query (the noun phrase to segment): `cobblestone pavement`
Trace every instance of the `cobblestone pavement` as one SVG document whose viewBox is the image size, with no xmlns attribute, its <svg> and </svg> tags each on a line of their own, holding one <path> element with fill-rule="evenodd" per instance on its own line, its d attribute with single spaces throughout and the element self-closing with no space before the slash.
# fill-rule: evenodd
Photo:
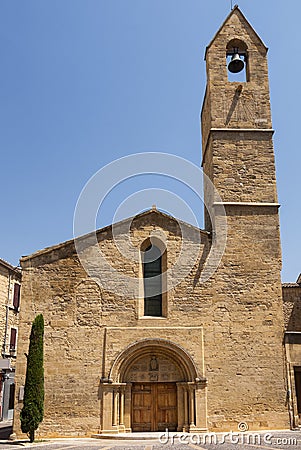
<svg viewBox="0 0 301 450">
<path fill-rule="evenodd" d="M 281 450 L 301 450 L 301 431 L 274 432 L 270 431 L 265 433 L 236 433 L 226 436 L 222 434 L 208 436 L 204 435 L 183 435 L 176 437 L 172 435 L 167 437 L 167 435 L 161 437 L 162 443 L 157 440 L 129 441 L 125 441 L 109 439 L 104 440 L 92 439 L 61 439 L 45 440 L 31 444 L 27 441 L 0 441 L 0 450 L 19 450 L 23 448 L 43 450 L 78 450 L 82 449 L 91 450 L 129 450 L 133 449 L 138 450 L 166 450 L 179 449 L 218 450 L 272 450 L 276 449 Z"/>
</svg>

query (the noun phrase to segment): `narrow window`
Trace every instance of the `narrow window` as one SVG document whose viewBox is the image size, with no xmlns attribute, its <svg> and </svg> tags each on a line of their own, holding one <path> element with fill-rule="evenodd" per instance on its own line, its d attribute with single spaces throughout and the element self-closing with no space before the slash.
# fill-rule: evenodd
<svg viewBox="0 0 301 450">
<path fill-rule="evenodd" d="M 15 351 L 16 347 L 16 341 L 17 333 L 17 329 L 15 328 L 11 328 L 10 339 L 10 351 Z"/>
<path fill-rule="evenodd" d="M 20 284 L 16 283 L 14 285 L 13 305 L 14 309 L 17 310 L 19 309 L 20 301 Z"/>
<path fill-rule="evenodd" d="M 162 316 L 162 257 L 161 252 L 159 248 L 153 245 L 151 245 L 142 252 L 143 258 L 143 268 L 144 290 L 144 316 Z"/>
<path fill-rule="evenodd" d="M 14 409 L 14 404 L 15 388 L 15 383 L 11 383 L 13 384 L 10 384 L 9 391 L 9 404 L 8 409 L 10 410 Z"/>
</svg>

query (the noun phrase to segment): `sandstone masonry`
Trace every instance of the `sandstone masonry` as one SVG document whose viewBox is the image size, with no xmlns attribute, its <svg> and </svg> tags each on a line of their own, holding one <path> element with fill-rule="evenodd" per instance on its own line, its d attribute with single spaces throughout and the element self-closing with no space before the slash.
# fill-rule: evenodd
<svg viewBox="0 0 301 450">
<path fill-rule="evenodd" d="M 202 113 L 203 165 L 205 174 L 218 190 L 219 199 L 209 183 L 205 183 L 205 198 L 207 206 L 205 230 L 200 230 L 153 209 L 97 232 L 97 241 L 93 243 L 90 236 L 82 237 L 80 255 L 91 262 L 89 274 L 84 270 L 72 240 L 21 259 L 23 282 L 17 365 L 16 415 L 14 421 L 14 432 L 20 438 L 19 413 L 23 405 L 18 393 L 25 381 L 26 357 L 31 324 L 36 314 L 43 313 L 45 321 L 45 418 L 37 433 L 43 437 L 66 436 L 89 436 L 96 433 L 114 433 L 136 431 L 174 430 L 191 432 L 236 430 L 240 422 L 246 422 L 251 430 L 289 428 L 290 417 L 287 405 L 287 384 L 285 350 L 283 346 L 284 318 L 280 276 L 281 258 L 279 223 L 270 108 L 266 48 L 239 9 L 235 7 L 207 48 L 206 57 L 208 82 Z M 160 282 L 164 292 L 155 298 L 162 303 L 160 313 L 153 316 L 145 315 L 145 304 L 156 297 L 147 295 L 145 252 L 154 245 L 161 249 L 160 266 L 151 266 L 151 270 L 160 270 Z M 223 211 L 226 211 L 227 233 L 226 247 L 216 272 L 205 282 L 200 281 L 216 242 L 216 231 L 222 220 Z M 246 82 L 233 82 L 228 80 L 226 57 L 232 47 L 240 49 L 246 56 Z M 120 245 L 126 249 L 130 242 L 131 249 L 126 257 L 120 250 Z M 112 269 L 124 276 L 117 279 Z M 183 234 L 185 232 L 185 250 L 183 255 Z M 180 258 L 180 270 L 174 270 Z M 99 249 L 106 261 L 99 259 Z"/>
</svg>

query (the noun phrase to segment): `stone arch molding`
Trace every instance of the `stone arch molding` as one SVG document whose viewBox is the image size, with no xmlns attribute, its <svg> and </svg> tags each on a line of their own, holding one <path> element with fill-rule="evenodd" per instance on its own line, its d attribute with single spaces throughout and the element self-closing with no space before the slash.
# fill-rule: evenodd
<svg viewBox="0 0 301 450">
<path fill-rule="evenodd" d="M 145 356 L 151 356 L 154 354 L 163 355 L 171 359 L 175 363 L 179 370 L 183 379 L 182 381 L 188 382 L 205 381 L 202 375 L 198 373 L 197 367 L 189 353 L 180 346 L 168 340 L 162 339 L 143 339 L 127 347 L 118 355 L 113 364 L 110 371 L 109 378 L 113 383 L 121 383 L 126 381 L 126 377 L 129 370 L 136 360 Z"/>
</svg>

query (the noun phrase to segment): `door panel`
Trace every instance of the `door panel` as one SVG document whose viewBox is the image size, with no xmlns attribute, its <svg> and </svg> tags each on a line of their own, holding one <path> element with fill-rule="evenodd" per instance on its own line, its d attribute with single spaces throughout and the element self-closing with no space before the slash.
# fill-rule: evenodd
<svg viewBox="0 0 301 450">
<path fill-rule="evenodd" d="M 132 387 L 132 427 L 133 431 L 152 431 L 152 398 L 151 385 L 145 384 L 141 384 L 135 383 Z"/>
<path fill-rule="evenodd" d="M 157 413 L 158 431 L 163 431 L 167 428 L 171 431 L 176 431 L 177 427 L 177 389 L 175 383 L 159 383 L 157 386 Z"/>
<path fill-rule="evenodd" d="M 165 431 L 167 427 L 171 431 L 175 431 L 177 428 L 177 389 L 175 383 L 133 383 L 132 388 L 132 431 Z"/>
</svg>

